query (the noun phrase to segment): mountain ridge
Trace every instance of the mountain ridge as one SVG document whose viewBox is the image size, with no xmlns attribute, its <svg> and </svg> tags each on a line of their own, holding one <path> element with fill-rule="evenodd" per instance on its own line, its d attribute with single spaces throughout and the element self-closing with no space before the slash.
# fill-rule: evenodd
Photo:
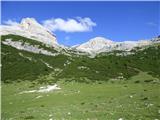
<svg viewBox="0 0 160 120">
<path fill-rule="evenodd" d="M 96 37 L 91 39 L 85 43 L 82 43 L 82 44 L 69 47 L 63 46 L 65 45 L 60 45 L 57 41 L 57 39 L 55 35 L 50 31 L 37 22 L 34 18 L 23 18 L 19 24 L 17 25 L 7 26 L 9 25 L 2 25 L 1 28 L 0 35 L 10 35 L 8 34 L 18 35 L 35 40 L 36 40 L 45 44 L 62 49 L 77 51 L 76 53 L 83 52 L 93 57 L 98 54 L 104 52 L 108 52 L 116 50 L 130 51 L 136 47 L 141 47 L 149 45 L 153 43 L 151 40 L 147 40 L 131 41 L 116 42 L 109 39 L 107 39 L 103 37 Z M 154 41 L 155 42 L 159 42 L 158 40 L 156 41 Z"/>
<path fill-rule="evenodd" d="M 118 42 L 112 41 L 105 38 L 100 37 L 96 37 L 92 39 L 91 39 L 87 42 L 82 44 L 75 47 L 75 49 L 85 52 L 92 54 L 98 54 L 102 52 L 108 52 L 112 51 L 117 50 L 129 51 L 135 48 L 136 47 L 141 47 L 149 45 L 150 45 L 155 41 L 147 40 L 132 41 L 128 41 Z M 97 44 L 92 44 L 95 43 Z"/>
<path fill-rule="evenodd" d="M 41 40 L 24 36 L 21 34 L 22 30 L 17 30 L 15 35 L 13 29 L 9 31 L 4 31 L 8 33 L 1 36 L 2 60 L 2 81 L 7 82 L 26 80 L 31 81 L 36 81 L 44 83 L 51 82 L 55 82 L 59 80 L 74 81 L 82 82 L 95 81 L 107 81 L 111 79 L 115 79 L 118 80 L 122 78 L 125 80 L 129 80 L 132 76 L 137 75 L 139 71 L 146 72 L 156 78 L 160 78 L 159 72 L 160 68 L 158 67 L 160 63 L 159 59 L 160 51 L 160 37 L 148 41 L 130 42 L 124 42 L 116 44 L 116 42 L 100 37 L 93 39 L 89 41 L 87 47 L 89 46 L 91 50 L 96 48 L 98 51 L 91 53 L 86 52 L 82 52 L 78 50 L 74 47 L 72 48 L 53 43 L 48 44 Z M 23 26 L 26 31 L 31 28 L 31 31 L 33 31 L 31 26 L 28 26 L 28 22 L 25 22 L 25 26 L 23 23 Z M 140 47 L 137 47 L 137 44 L 140 44 Z M 129 44 L 136 44 L 132 46 Z M 45 28 L 45 32 L 47 32 Z M 44 78 L 45 79 L 39 79 Z"/>
<path fill-rule="evenodd" d="M 160 78 L 159 72 L 160 68 L 158 67 L 160 63 L 159 59 L 160 51 L 160 37 L 155 38 L 147 41 L 146 40 L 137 42 L 132 41 L 118 42 L 112 41 L 103 37 L 97 37 L 90 40 L 86 43 L 80 45 L 85 48 L 84 51 L 76 49 L 80 46 L 68 47 L 60 45 L 56 42 L 46 43 L 46 39 L 40 40 L 36 37 L 27 36 L 29 32 L 24 32 L 26 35 L 22 34 L 24 30 L 30 32 L 34 30 L 33 25 L 34 26 L 39 26 L 42 31 L 45 31 L 44 34 L 48 32 L 43 26 L 35 25 L 35 21 L 31 19 L 27 20 L 23 21 L 21 27 L 14 27 L 14 29 L 7 31 L 8 30 L 2 32 L 1 37 L 2 59 L 2 79 L 5 83 L 15 81 L 26 80 L 33 81 L 37 80 L 39 82 L 45 83 L 50 82 L 54 82 L 65 79 L 67 81 L 89 82 L 90 81 L 107 81 L 111 79 L 115 79 L 118 80 L 122 78 L 125 80 L 129 80 L 132 76 L 136 75 L 141 71 L 151 75 L 156 78 Z M 14 33 L 16 28 L 18 28 L 15 35 Z M 33 26 L 27 24 L 32 22 Z M 35 33 L 34 35 L 39 32 L 34 31 Z M 20 29 L 23 25 L 23 30 Z M 48 41 L 52 39 L 47 39 Z M 39 79 L 44 78 L 45 79 Z"/>
</svg>

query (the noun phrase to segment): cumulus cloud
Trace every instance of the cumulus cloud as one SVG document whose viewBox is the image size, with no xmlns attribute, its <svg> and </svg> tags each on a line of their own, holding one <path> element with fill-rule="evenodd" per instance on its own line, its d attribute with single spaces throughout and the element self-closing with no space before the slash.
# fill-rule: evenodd
<svg viewBox="0 0 160 120">
<path fill-rule="evenodd" d="M 13 20 L 9 19 L 9 20 L 3 22 L 4 24 L 9 25 L 15 26 L 19 24 L 19 23 Z"/>
<path fill-rule="evenodd" d="M 72 32 L 81 32 L 92 31 L 92 29 L 95 25 L 96 27 L 96 23 L 91 20 L 90 18 L 86 17 L 84 18 L 78 17 L 74 19 L 68 18 L 70 19 L 65 20 L 61 18 L 55 18 L 54 20 L 54 18 L 43 21 L 43 26 L 52 31 L 57 31 Z"/>
</svg>

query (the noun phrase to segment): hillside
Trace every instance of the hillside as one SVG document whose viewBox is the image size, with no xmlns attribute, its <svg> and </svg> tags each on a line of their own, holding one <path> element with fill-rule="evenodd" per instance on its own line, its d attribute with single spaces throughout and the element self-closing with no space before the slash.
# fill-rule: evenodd
<svg viewBox="0 0 160 120">
<path fill-rule="evenodd" d="M 62 55 L 64 54 L 59 55 L 59 51 L 57 51 L 57 48 L 54 48 L 46 45 L 40 42 L 30 39 L 19 36 L 13 35 L 7 35 L 1 37 L 2 41 L 2 45 L 1 49 L 2 55 L 2 81 L 23 79 L 24 80 L 31 80 L 35 79 L 38 75 L 42 75 L 47 74 L 52 70 L 52 66 L 61 68 L 63 64 L 63 63 L 67 57 L 67 56 Z M 19 47 L 20 49 L 15 48 L 15 47 L 10 45 L 4 44 L 6 39 L 9 40 L 17 42 L 21 42 L 21 45 L 24 47 Z M 23 49 L 25 48 L 29 48 L 29 49 Z M 57 61 L 59 61 L 58 63 L 57 65 Z M 12 44 L 15 45 L 17 44 Z M 32 46 L 32 49 L 30 49 L 31 48 Z"/>
<path fill-rule="evenodd" d="M 160 67 L 156 67 L 160 65 L 160 44 L 156 43 L 142 48 L 138 48 L 138 47 L 134 49 L 129 52 L 116 50 L 109 52 L 103 52 L 99 54 L 95 57 L 91 58 L 84 54 L 80 55 L 79 53 L 74 51 L 71 49 L 67 49 L 56 47 L 49 46 L 41 42 L 31 39 L 15 35 L 3 35 L 2 38 L 2 77 L 2 81 L 7 82 L 26 80 L 32 81 L 37 79 L 37 81 L 40 76 L 47 75 L 51 78 L 45 81 L 41 80 L 38 81 L 45 82 L 49 82 L 53 81 L 55 82 L 62 79 L 66 79 L 68 81 L 88 82 L 93 81 L 107 81 L 110 79 L 128 79 L 133 76 L 138 74 L 141 71 L 146 72 L 151 75 L 155 77 L 160 78 Z"/>
</svg>

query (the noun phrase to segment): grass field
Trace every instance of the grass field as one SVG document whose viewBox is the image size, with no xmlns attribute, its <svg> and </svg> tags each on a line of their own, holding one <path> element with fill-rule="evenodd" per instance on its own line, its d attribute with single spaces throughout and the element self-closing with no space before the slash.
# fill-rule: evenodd
<svg viewBox="0 0 160 120">
<path fill-rule="evenodd" d="M 160 120 L 160 84 L 158 83 L 150 82 L 151 77 L 145 73 L 141 73 L 141 74 L 134 77 L 129 81 L 107 82 L 96 83 L 92 83 L 86 84 L 87 83 L 67 82 L 62 81 L 57 83 L 62 89 L 46 93 L 27 93 L 19 94 L 23 91 L 28 90 L 38 89 L 42 84 L 35 85 L 31 82 L 26 81 L 17 83 L 17 82 L 9 84 L 2 84 L 2 120 L 27 120 L 25 119 L 32 120 L 70 120 Z M 134 82 L 138 80 L 141 82 Z M 149 80 L 144 83 L 147 79 Z"/>
</svg>

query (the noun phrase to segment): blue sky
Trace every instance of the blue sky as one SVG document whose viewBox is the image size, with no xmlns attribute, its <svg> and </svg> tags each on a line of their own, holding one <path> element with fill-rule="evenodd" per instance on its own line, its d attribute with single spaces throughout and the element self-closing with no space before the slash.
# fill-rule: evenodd
<svg viewBox="0 0 160 120">
<path fill-rule="evenodd" d="M 49 20 L 49 26 L 56 35 L 59 43 L 70 46 L 83 43 L 96 36 L 100 36 L 116 41 L 135 40 L 144 39 L 148 39 L 159 35 L 159 26 L 160 28 L 159 21 L 160 11 L 159 6 L 160 8 L 160 2 L 130 2 L 124 1 L 126 2 L 2 2 L 2 23 L 8 20 L 13 20 L 19 22 L 23 18 L 28 17 L 32 17 L 42 24 L 48 20 Z M 62 22 L 68 24 L 68 26 L 64 24 L 64 28 L 62 28 L 63 24 L 55 29 L 55 21 L 64 21 Z M 56 25 L 59 24 L 59 22 L 57 22 Z M 75 24 L 69 24 L 73 22 Z M 74 31 L 69 31 L 72 29 Z"/>
</svg>

